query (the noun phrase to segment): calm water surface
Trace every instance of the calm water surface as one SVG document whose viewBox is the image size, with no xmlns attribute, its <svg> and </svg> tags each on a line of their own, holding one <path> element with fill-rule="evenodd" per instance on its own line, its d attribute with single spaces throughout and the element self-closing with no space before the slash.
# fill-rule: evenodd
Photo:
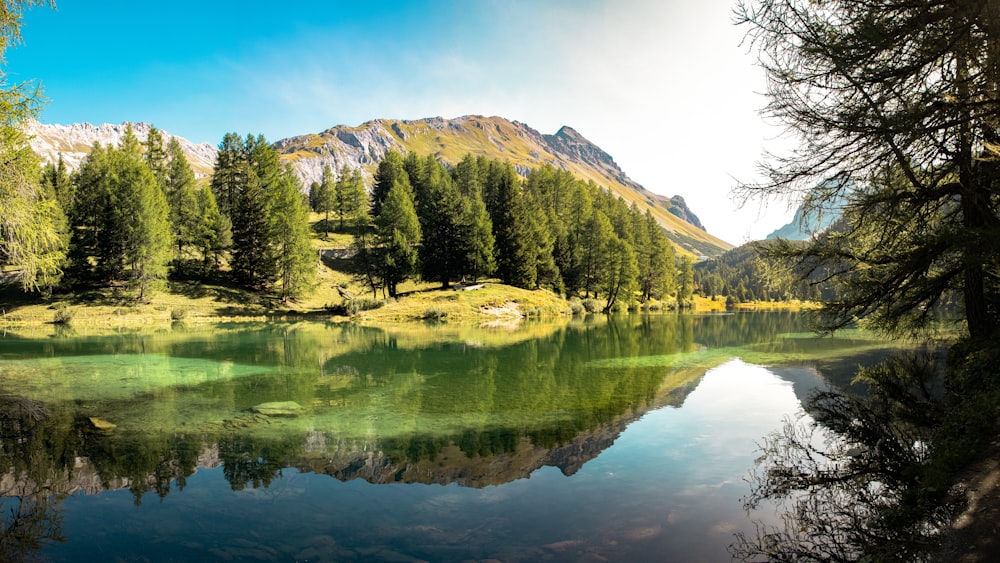
<svg viewBox="0 0 1000 563">
<path fill-rule="evenodd" d="M 810 336 L 801 317 L 777 313 L 718 316 L 634 316 L 557 325 L 528 324 L 515 331 L 421 325 L 386 331 L 349 325 L 233 325 L 204 329 L 89 337 L 81 332 L 0 338 L 0 501 L 7 533 L 0 538 L 0 559 L 35 557 L 45 561 L 455 561 L 493 559 L 508 561 L 726 561 L 734 532 L 752 527 L 740 505 L 758 441 L 800 408 L 801 400 L 816 388 L 848 381 L 855 367 L 884 353 L 884 344 L 859 334 L 821 341 Z"/>
</svg>

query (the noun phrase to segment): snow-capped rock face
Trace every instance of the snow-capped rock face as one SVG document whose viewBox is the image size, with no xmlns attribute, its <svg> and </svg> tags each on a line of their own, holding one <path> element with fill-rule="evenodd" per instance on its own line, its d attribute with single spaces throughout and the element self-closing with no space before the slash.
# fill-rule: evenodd
<svg viewBox="0 0 1000 563">
<path fill-rule="evenodd" d="M 89 123 L 81 123 L 69 125 L 47 124 L 32 121 L 27 124 L 25 129 L 30 138 L 29 145 L 43 161 L 54 163 L 62 156 L 64 162 L 69 169 L 74 170 L 78 168 L 95 143 L 118 146 L 124 136 L 127 123 L 93 125 Z M 197 178 L 210 175 L 215 164 L 217 152 L 215 147 L 207 143 L 195 144 L 183 138 L 161 130 L 165 145 L 176 136 Z M 134 123 L 131 128 L 140 142 L 145 141 L 152 126 L 147 123 Z"/>
</svg>

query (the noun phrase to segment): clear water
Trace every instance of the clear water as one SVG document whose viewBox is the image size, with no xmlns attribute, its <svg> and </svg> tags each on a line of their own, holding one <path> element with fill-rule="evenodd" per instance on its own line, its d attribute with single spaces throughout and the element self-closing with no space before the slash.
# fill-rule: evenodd
<svg viewBox="0 0 1000 563">
<path fill-rule="evenodd" d="M 805 335 L 803 318 L 774 313 L 719 316 L 635 316 L 558 325 L 530 324 L 517 331 L 424 326 L 388 330 L 321 324 L 242 326 L 96 337 L 77 334 L 0 338 L 0 502 L 7 531 L 0 540 L 0 560 L 34 557 L 47 561 L 459 561 L 492 559 L 506 561 L 726 561 L 734 532 L 752 527 L 740 505 L 758 441 L 796 411 L 811 389 L 847 382 L 856 365 L 884 353 L 885 344 L 859 334 L 820 340 Z M 254 413 L 264 403 L 283 403 L 288 417 Z M 94 428 L 103 420 L 116 426 L 111 431 Z"/>
</svg>

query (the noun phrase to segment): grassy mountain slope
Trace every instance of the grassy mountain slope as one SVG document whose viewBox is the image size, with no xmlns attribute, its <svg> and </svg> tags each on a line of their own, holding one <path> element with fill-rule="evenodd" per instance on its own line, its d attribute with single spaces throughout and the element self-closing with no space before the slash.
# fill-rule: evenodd
<svg viewBox="0 0 1000 563">
<path fill-rule="evenodd" d="M 361 168 L 370 181 L 378 163 L 389 149 L 396 149 L 403 153 L 432 154 L 445 163 L 456 164 L 466 153 L 511 161 L 522 175 L 544 164 L 550 164 L 610 190 L 628 202 L 636 202 L 640 209 L 650 209 L 680 251 L 696 255 L 716 256 L 733 246 L 707 233 L 680 196 L 668 197 L 651 192 L 629 178 L 607 153 L 569 127 L 562 127 L 556 134 L 544 135 L 522 123 L 498 117 L 466 116 L 454 119 L 432 118 L 408 121 L 381 119 L 368 122 L 356 127 L 338 126 L 316 134 L 308 134 L 280 140 L 275 143 L 285 160 L 295 166 L 306 186 L 320 179 L 324 167 L 330 165 L 336 173 L 344 166 Z M 118 145 L 124 133 L 124 124 L 93 125 L 86 123 L 63 126 L 31 122 L 28 127 L 32 147 L 44 161 L 55 162 L 61 155 L 71 170 L 77 168 L 95 143 Z M 198 178 L 212 174 L 217 149 L 209 144 L 195 144 L 178 137 Z M 140 141 L 146 140 L 150 125 L 136 122 L 132 127 Z M 166 142 L 174 136 L 162 130 Z"/>
<path fill-rule="evenodd" d="M 635 202 L 643 209 L 649 209 L 678 247 L 691 254 L 712 256 L 720 254 L 733 246 L 701 229 L 695 216 L 679 201 L 651 192 L 627 177 L 610 156 L 570 127 L 563 127 L 553 135 L 543 135 L 524 124 L 498 117 L 465 116 L 454 119 L 433 118 L 417 120 L 374 120 L 355 127 L 338 126 L 316 134 L 303 135 L 281 140 L 276 143 L 284 158 L 293 164 L 307 183 L 318 181 L 325 166 L 329 165 L 336 171 L 345 166 L 362 168 L 370 178 L 377 164 L 388 150 L 395 149 L 404 153 L 432 154 L 444 163 L 455 164 L 467 153 L 511 161 L 521 174 L 546 163 L 567 170 L 583 180 L 590 180 L 620 196 L 628 202 Z M 693 218 L 694 225 L 681 217 Z"/>
</svg>

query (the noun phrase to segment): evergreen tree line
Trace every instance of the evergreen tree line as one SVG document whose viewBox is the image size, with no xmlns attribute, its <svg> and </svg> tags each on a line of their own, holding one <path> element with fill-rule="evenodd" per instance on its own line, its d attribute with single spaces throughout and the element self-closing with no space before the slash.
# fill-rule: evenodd
<svg viewBox="0 0 1000 563">
<path fill-rule="evenodd" d="M 708 298 L 724 298 L 728 304 L 756 301 L 787 301 L 796 299 L 806 301 L 818 301 L 836 299 L 834 285 L 824 280 L 825 270 L 816 272 L 804 278 L 797 278 L 788 270 L 761 255 L 760 248 L 768 246 L 767 240 L 758 243 L 740 246 L 712 259 L 696 264 L 693 272 L 695 293 Z M 795 240 L 784 244 L 796 244 Z"/>
<path fill-rule="evenodd" d="M 423 157 L 390 151 L 377 167 L 369 205 L 358 205 L 356 196 L 340 198 L 315 194 L 356 193 L 354 176 L 341 171 L 342 180 L 334 184 L 326 179 L 313 189 L 314 210 L 330 209 L 328 201 L 349 201 L 348 205 L 335 207 L 342 220 L 347 215 L 354 237 L 353 247 L 358 276 L 372 292 L 395 296 L 400 282 L 418 277 L 449 287 L 450 283 L 494 276 L 506 284 L 523 288 L 545 288 L 567 296 L 602 299 L 606 311 L 620 304 L 665 299 L 677 293 L 677 267 L 671 243 L 648 210 L 644 215 L 635 204 L 630 205 L 593 183 L 581 181 L 568 172 L 547 165 L 531 170 L 523 180 L 510 162 L 468 155 L 450 169 L 430 155 Z"/>
<path fill-rule="evenodd" d="M 68 284 L 125 286 L 137 292 L 141 300 L 172 271 L 204 277 L 228 265 L 233 279 L 248 289 L 277 292 L 283 299 L 299 294 L 310 287 L 315 273 L 315 260 L 310 244 L 307 206 L 294 173 L 279 163 L 277 151 L 260 136 L 242 139 L 235 134 L 227 134 L 220 145 L 219 158 L 211 184 L 197 181 L 176 137 L 165 144 L 161 132 L 152 127 L 146 140 L 140 143 L 129 125 L 119 146 L 103 146 L 97 142 L 76 173 L 69 174 L 62 159 L 41 169 L 40 205 L 46 205 L 66 252 L 65 269 Z M 57 282 L 57 276 L 49 276 L 49 288 Z"/>
<path fill-rule="evenodd" d="M 359 170 L 341 169 L 337 178 L 329 167 L 305 195 L 294 172 L 262 136 L 226 134 L 220 144 L 212 181 L 198 183 L 177 139 L 165 140 L 155 127 L 141 143 L 129 126 L 119 146 L 94 145 L 78 171 L 70 175 L 61 159 L 42 168 L 39 196 L 65 250 L 67 282 L 75 285 L 129 287 L 142 298 L 171 272 L 203 279 L 224 269 L 241 286 L 256 291 L 272 291 L 286 299 L 312 288 L 317 260 L 310 244 L 308 208 L 325 214 L 322 230 L 351 231 L 356 275 L 373 292 L 396 297 L 400 283 L 417 278 L 449 287 L 451 283 L 496 277 L 506 284 L 524 288 L 546 288 L 566 296 L 599 299 L 605 308 L 670 298 L 690 299 L 694 284 L 690 260 L 681 260 L 681 275 L 670 242 L 649 211 L 643 212 L 594 184 L 547 165 L 520 177 L 511 163 L 468 155 L 450 169 L 433 157 L 389 152 L 377 168 L 370 197 Z M 50 274 L 47 281 L 53 286 L 59 277 Z"/>
</svg>

